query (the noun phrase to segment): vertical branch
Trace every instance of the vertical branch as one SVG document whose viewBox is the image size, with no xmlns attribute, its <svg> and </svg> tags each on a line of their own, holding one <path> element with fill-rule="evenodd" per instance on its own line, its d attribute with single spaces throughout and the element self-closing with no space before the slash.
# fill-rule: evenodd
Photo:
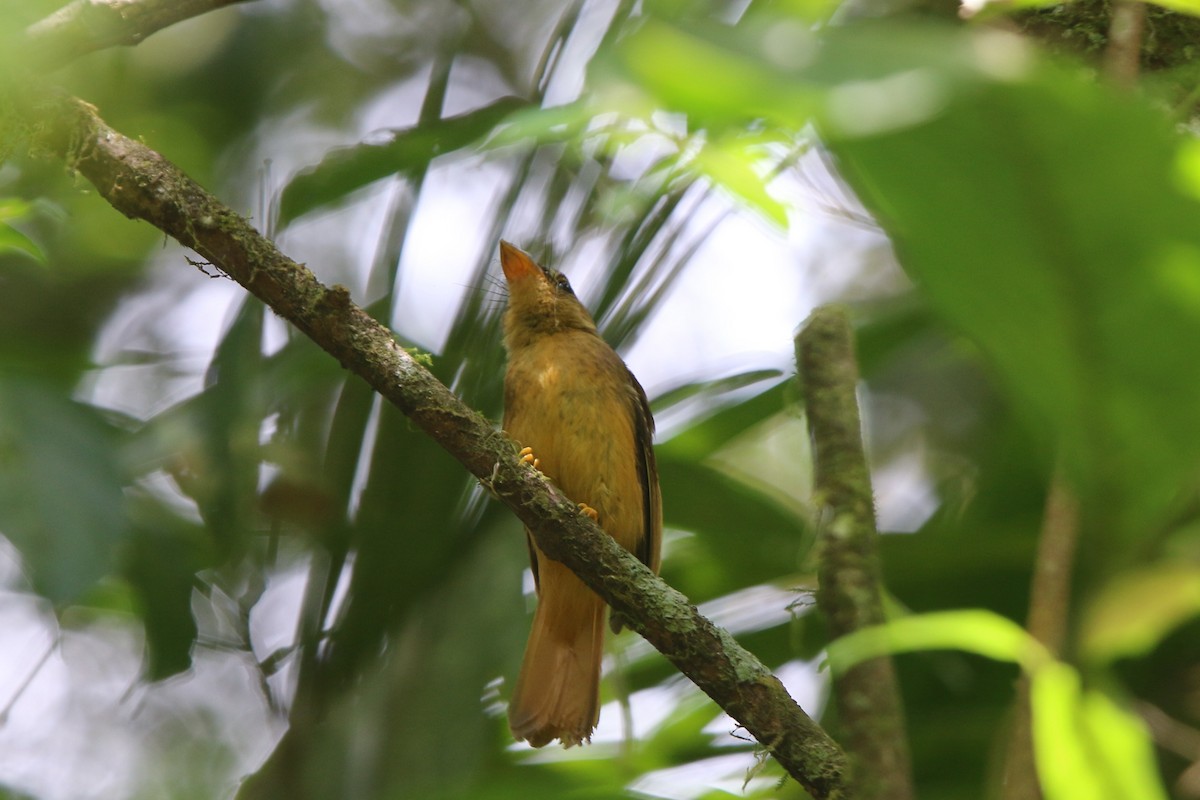
<svg viewBox="0 0 1200 800">
<path fill-rule="evenodd" d="M 861 426 L 856 397 L 858 374 L 850 325 L 842 309 L 820 308 L 807 321 L 796 340 L 798 369 L 815 459 L 815 486 L 822 522 L 818 536 L 818 605 L 827 619 L 832 639 L 883 621 L 881 577 L 872 489 L 861 436 Z M 901 703 L 892 661 L 885 657 L 863 662 L 835 681 L 835 697 L 853 769 L 854 797 L 866 800 L 907 800 L 913 797 L 910 760 Z"/>
<path fill-rule="evenodd" d="M 1104 71 L 1112 82 L 1121 88 L 1130 89 L 1135 86 L 1139 71 L 1139 64 L 1146 14 L 1146 4 L 1138 0 L 1116 0 L 1113 4 L 1112 16 L 1108 33 L 1108 43 L 1104 56 Z"/>
<path fill-rule="evenodd" d="M 1053 478 L 1049 489 L 1032 582 L 1028 620 L 1028 630 L 1053 655 L 1058 656 L 1062 651 L 1066 637 L 1072 572 L 1079 531 L 1079 508 L 1077 500 L 1060 473 Z"/>
<path fill-rule="evenodd" d="M 1043 644 L 1051 655 L 1059 656 L 1066 640 L 1072 571 L 1079 532 L 1079 509 L 1077 499 L 1065 482 L 1060 472 L 1053 478 L 1049 488 L 1031 584 L 1027 628 L 1030 634 Z M 1023 674 L 1018 681 L 1013 720 L 1004 766 L 1003 781 L 1000 793 L 1002 800 L 1039 800 L 1041 793 L 1034 761 L 1031 723 L 1030 684 L 1027 676 Z"/>
</svg>

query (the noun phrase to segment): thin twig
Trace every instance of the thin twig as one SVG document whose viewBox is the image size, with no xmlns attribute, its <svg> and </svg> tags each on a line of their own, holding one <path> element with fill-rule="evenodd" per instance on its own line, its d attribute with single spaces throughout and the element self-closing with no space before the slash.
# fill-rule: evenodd
<svg viewBox="0 0 1200 800">
<path fill-rule="evenodd" d="M 856 397 L 858 374 L 851 328 L 844 310 L 823 307 L 813 313 L 796 339 L 797 360 L 815 461 L 815 492 L 822 520 L 818 536 L 818 606 L 826 618 L 832 639 L 883 622 L 881 569 L 877 549 L 877 533 L 870 477 L 862 442 L 860 417 Z M 891 659 L 883 657 L 864 662 L 835 680 L 835 698 L 851 761 L 854 796 L 866 800 L 908 800 L 913 797 L 910 758 L 899 691 Z"/>
<path fill-rule="evenodd" d="M 31 129 L 41 134 L 33 149 L 54 153 L 93 184 L 110 205 L 130 217 L 146 220 L 221 269 L 374 388 L 478 478 L 487 479 L 495 494 L 525 523 L 544 552 L 573 570 L 639 633 L 769 749 L 774 757 L 814 798 L 846 798 L 844 753 L 797 705 L 774 675 L 725 631 L 718 628 L 583 514 L 539 473 L 518 461 L 513 444 L 489 422 L 464 404 L 398 344 L 389 331 L 352 302 L 345 287 L 324 287 L 307 268 L 289 259 L 242 218 L 211 195 L 158 153 L 108 127 L 90 106 L 73 98 L 42 96 L 27 107 Z"/>
</svg>

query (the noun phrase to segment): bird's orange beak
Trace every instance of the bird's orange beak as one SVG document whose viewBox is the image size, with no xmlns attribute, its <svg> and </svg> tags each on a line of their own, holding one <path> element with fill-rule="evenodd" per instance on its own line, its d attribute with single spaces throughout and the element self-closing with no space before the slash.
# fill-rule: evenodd
<svg viewBox="0 0 1200 800">
<path fill-rule="evenodd" d="M 506 241 L 500 240 L 500 251 L 502 268 L 506 278 L 510 282 L 516 282 L 532 276 L 542 277 L 541 269 L 532 259 L 529 255 Z"/>
</svg>

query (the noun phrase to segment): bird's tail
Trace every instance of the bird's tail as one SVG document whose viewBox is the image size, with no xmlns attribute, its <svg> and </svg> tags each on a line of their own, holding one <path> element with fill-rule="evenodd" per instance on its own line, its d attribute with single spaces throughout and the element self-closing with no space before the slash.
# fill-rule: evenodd
<svg viewBox="0 0 1200 800">
<path fill-rule="evenodd" d="M 605 604 L 601 599 L 558 563 L 543 562 L 540 599 L 535 613 L 531 632 L 508 711 L 509 723 L 513 736 L 538 748 L 557 738 L 567 747 L 589 741 L 599 717 L 599 684 L 602 653 Z M 561 569 L 566 575 L 548 575 Z"/>
</svg>

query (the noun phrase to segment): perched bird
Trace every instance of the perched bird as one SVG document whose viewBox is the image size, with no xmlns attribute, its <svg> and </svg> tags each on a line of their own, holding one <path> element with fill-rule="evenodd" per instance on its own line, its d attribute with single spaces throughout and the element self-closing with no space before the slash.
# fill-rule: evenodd
<svg viewBox="0 0 1200 800">
<path fill-rule="evenodd" d="M 608 533 L 657 573 L 660 561 L 662 517 L 660 490 L 652 445 L 653 421 L 644 390 L 614 350 L 599 336 L 596 325 L 562 274 L 539 266 L 526 253 L 501 240 L 501 262 L 510 294 L 503 325 L 508 358 L 503 429 L 523 448 L 522 454 L 546 475 Z M 514 736 L 538 748 L 557 738 L 566 747 L 589 741 L 599 717 L 599 685 L 606 604 L 565 566 L 546 557 L 527 533 L 538 602 L 522 665 L 508 708 L 509 725 Z"/>
</svg>

